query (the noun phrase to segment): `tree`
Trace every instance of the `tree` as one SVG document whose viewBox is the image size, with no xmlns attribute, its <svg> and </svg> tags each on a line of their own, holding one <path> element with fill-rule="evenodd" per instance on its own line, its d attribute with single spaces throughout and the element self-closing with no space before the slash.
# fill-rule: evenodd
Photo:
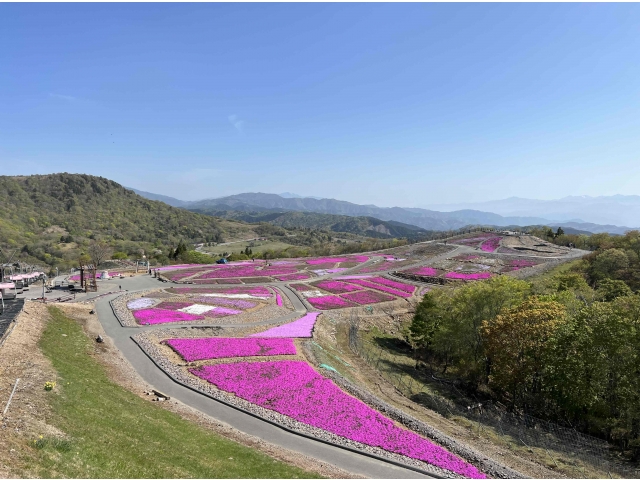
<svg viewBox="0 0 640 480">
<path fill-rule="evenodd" d="M 93 264 L 97 268 L 107 259 L 111 256 L 113 251 L 111 247 L 105 242 L 96 240 L 92 240 L 88 247 L 87 252 L 90 257 Z"/>
<path fill-rule="evenodd" d="M 597 295 L 600 300 L 607 302 L 612 301 L 619 297 L 623 297 L 632 294 L 632 290 L 624 281 L 620 280 L 605 279 L 598 283 Z"/>
<path fill-rule="evenodd" d="M 591 272 L 593 277 L 597 279 L 604 278 L 610 278 L 616 275 L 617 272 L 629 266 L 629 260 L 624 250 L 616 248 L 610 248 L 598 254 L 592 264 Z"/>
<path fill-rule="evenodd" d="M 486 354 L 490 362 L 489 384 L 495 387 L 508 397 L 514 407 L 538 401 L 534 398 L 542 389 L 545 354 L 547 343 L 564 317 L 565 309 L 561 304 L 551 301 L 544 301 L 534 295 L 520 305 L 483 322 L 481 330 Z"/>
<path fill-rule="evenodd" d="M 564 230 L 560 227 L 559 226 L 555 235 L 555 238 L 559 237 L 565 234 Z"/>
</svg>

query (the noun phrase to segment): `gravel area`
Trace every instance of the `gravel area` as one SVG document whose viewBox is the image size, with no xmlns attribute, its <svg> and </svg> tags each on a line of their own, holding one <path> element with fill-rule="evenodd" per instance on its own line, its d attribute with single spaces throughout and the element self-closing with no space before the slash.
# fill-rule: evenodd
<svg viewBox="0 0 640 480">
<path fill-rule="evenodd" d="M 276 412 L 251 403 L 236 396 L 218 389 L 213 385 L 187 372 L 184 361 L 180 360 L 181 365 L 172 362 L 163 352 L 163 348 L 168 348 L 153 343 L 150 338 L 146 333 L 133 336 L 137 343 L 160 367 L 164 372 L 177 381 L 200 391 L 216 399 L 243 409 L 253 414 L 296 432 L 320 439 L 338 446 L 342 446 L 392 460 L 396 462 L 424 470 L 431 473 L 449 478 L 464 478 L 459 475 L 427 463 L 353 441 L 297 421 Z M 378 408 L 373 402 L 368 405 Z"/>
<path fill-rule="evenodd" d="M 526 478 L 521 474 L 510 468 L 500 464 L 450 437 L 425 423 L 388 404 L 369 392 L 355 385 L 336 372 L 321 368 L 315 368 L 321 375 L 334 381 L 340 388 L 409 429 L 418 433 L 462 458 L 493 478 Z M 308 362 L 316 366 L 319 364 L 307 342 L 304 343 L 303 350 Z"/>
</svg>

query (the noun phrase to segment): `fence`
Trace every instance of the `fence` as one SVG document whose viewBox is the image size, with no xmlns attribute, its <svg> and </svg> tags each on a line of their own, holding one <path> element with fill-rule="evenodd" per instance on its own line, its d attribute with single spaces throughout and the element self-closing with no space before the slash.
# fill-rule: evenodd
<svg viewBox="0 0 640 480">
<path fill-rule="evenodd" d="M 518 415 L 507 411 L 499 405 L 489 402 L 461 405 L 431 392 L 426 383 L 438 382 L 440 387 L 451 389 L 455 388 L 434 377 L 428 378 L 421 372 L 409 367 L 410 373 L 398 368 L 397 358 L 382 348 L 362 340 L 358 332 L 357 319 L 352 316 L 350 323 L 349 342 L 351 350 L 380 372 L 402 395 L 448 418 L 455 416 L 462 417 L 474 423 L 479 435 L 490 433 L 484 427 L 492 427 L 494 435 L 507 436 L 533 453 L 544 457 L 558 468 L 562 462 L 563 468 L 571 470 L 571 477 L 599 477 L 598 472 L 589 472 L 578 461 L 596 468 L 600 471 L 626 478 L 640 478 L 640 470 L 615 461 L 610 454 L 608 442 L 598 438 L 583 434 L 573 429 L 527 415 Z M 561 459 L 557 453 L 563 454 Z"/>
</svg>

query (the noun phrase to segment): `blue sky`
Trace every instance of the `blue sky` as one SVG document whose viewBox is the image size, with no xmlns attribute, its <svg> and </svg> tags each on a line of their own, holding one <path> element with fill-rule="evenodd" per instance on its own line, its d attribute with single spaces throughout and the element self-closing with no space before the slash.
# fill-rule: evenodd
<svg viewBox="0 0 640 480">
<path fill-rule="evenodd" d="M 290 192 L 388 206 L 416 206 L 497 199 L 513 196 L 548 199 L 571 195 L 640 194 L 640 4 L 64 4 L 0 4 L 0 173 L 12 175 L 67 171 L 105 176 L 128 186 L 185 199 L 199 199 L 249 191 Z"/>
</svg>

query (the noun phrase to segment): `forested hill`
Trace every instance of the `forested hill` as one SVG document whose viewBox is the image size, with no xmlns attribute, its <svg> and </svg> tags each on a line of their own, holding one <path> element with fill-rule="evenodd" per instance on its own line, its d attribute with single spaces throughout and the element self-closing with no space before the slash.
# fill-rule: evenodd
<svg viewBox="0 0 640 480">
<path fill-rule="evenodd" d="M 109 242 L 117 249 L 129 250 L 154 246 L 161 249 L 176 245 L 180 240 L 195 242 L 223 241 L 224 222 L 211 217 L 172 207 L 161 202 L 148 200 L 108 179 L 87 175 L 62 173 L 57 174 L 16 177 L 0 175 L 0 246 L 5 252 L 19 249 L 23 260 L 36 258 L 51 265 L 69 256 L 79 246 L 94 238 Z"/>
</svg>

